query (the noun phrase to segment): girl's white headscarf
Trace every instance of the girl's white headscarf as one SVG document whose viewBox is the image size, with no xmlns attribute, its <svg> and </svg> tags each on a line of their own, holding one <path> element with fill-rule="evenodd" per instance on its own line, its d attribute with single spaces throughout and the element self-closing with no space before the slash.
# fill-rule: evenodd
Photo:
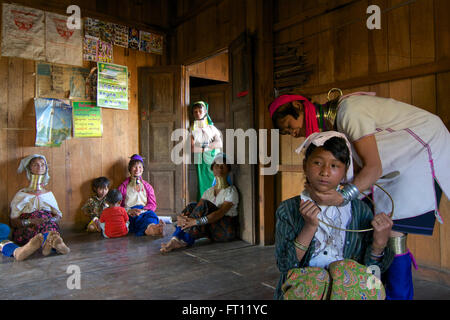
<svg viewBox="0 0 450 320">
<path fill-rule="evenodd" d="M 31 171 L 28 167 L 28 165 L 33 158 L 42 158 L 44 161 L 46 165 L 46 171 L 44 175 L 43 185 L 47 185 L 49 181 L 50 177 L 48 173 L 48 165 L 45 156 L 37 154 L 33 154 L 28 156 L 21 160 L 20 164 L 17 171 L 19 173 L 21 173 L 26 170 L 27 178 L 30 182 L 32 180 L 31 175 L 32 175 Z"/>
<path fill-rule="evenodd" d="M 345 135 L 339 132 L 333 131 L 326 131 L 322 132 L 316 132 L 307 137 L 305 140 L 295 151 L 299 155 L 303 149 L 307 149 L 311 143 L 317 147 L 323 146 L 326 141 L 333 137 L 339 137 L 344 139 L 346 143 L 349 153 L 350 160 L 349 161 L 349 165 L 347 169 L 346 178 L 344 182 L 351 182 L 353 179 L 353 166 L 352 151 L 350 143 Z"/>
</svg>

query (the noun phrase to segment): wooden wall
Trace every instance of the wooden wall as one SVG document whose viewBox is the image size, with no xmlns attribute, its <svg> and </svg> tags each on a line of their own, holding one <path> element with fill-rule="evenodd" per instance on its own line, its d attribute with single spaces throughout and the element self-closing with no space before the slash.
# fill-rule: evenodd
<svg viewBox="0 0 450 320">
<path fill-rule="evenodd" d="M 47 188 L 53 191 L 63 214 L 62 225 L 68 228 L 81 228 L 86 221 L 79 209 L 91 194 L 90 184 L 92 179 L 99 176 L 106 176 L 112 180 L 112 186 L 117 187 L 127 176 L 127 165 L 131 154 L 139 152 L 139 130 L 137 68 L 143 66 L 154 66 L 165 64 L 165 57 L 115 46 L 114 51 L 113 63 L 127 66 L 129 73 L 129 111 L 102 108 L 103 138 L 73 138 L 62 143 L 61 147 L 35 147 L 35 116 L 33 100 L 35 89 L 35 61 L 16 58 L 0 57 L 0 182 L 0 222 L 8 223 L 10 201 L 19 189 L 28 185 L 25 174 L 18 175 L 16 172 L 21 159 L 29 154 L 38 153 L 45 155 L 49 163 L 51 180 Z M 109 1 L 107 6 L 101 1 L 64 1 L 67 3 L 80 4 L 82 16 L 89 10 L 93 12 L 100 6 L 96 17 L 115 22 L 135 21 L 142 28 L 144 19 L 152 19 L 159 16 L 155 9 L 162 7 L 157 5 L 149 16 L 126 1 L 114 1 L 117 6 L 112 6 L 113 1 Z M 68 5 L 61 1 L 15 1 L 31 7 L 39 8 L 48 11 L 65 13 L 57 8 L 64 8 Z M 142 1 L 142 5 L 147 7 L 149 2 Z M 156 18 L 155 23 L 161 23 L 161 18 Z M 151 1 L 155 3 L 165 1 Z"/>
<path fill-rule="evenodd" d="M 314 100 L 322 103 L 326 102 L 326 93 L 330 88 L 339 87 L 346 93 L 356 91 L 374 91 L 380 96 L 389 97 L 415 105 L 440 116 L 450 129 L 450 110 L 447 97 L 450 86 L 450 24 L 447 17 L 450 12 L 450 2 L 446 0 L 425 0 L 407 1 L 399 0 L 353 1 L 345 0 L 325 1 L 307 0 L 303 1 L 287 0 L 278 0 L 276 3 L 274 29 L 274 45 L 299 44 L 300 52 L 305 53 L 309 64 L 315 67 L 310 81 L 300 88 L 295 88 L 292 92 L 310 95 Z M 445 224 L 436 223 L 434 234 L 430 237 L 410 235 L 408 239 L 408 245 L 419 263 L 434 269 L 450 271 L 450 203 L 444 196 L 440 208 Z M 302 142 L 290 137 L 281 137 L 281 153 L 282 171 L 278 180 L 281 189 L 279 201 L 299 193 L 303 188 L 303 176 L 300 165 L 302 160 L 291 152 Z M 366 9 L 369 4 L 377 4 L 381 9 L 381 30 L 367 30 L 366 25 Z M 441 272 L 434 276 L 449 283 L 449 276 L 443 277 Z"/>
<path fill-rule="evenodd" d="M 228 54 L 229 53 L 225 52 L 201 62 L 190 65 L 187 68 L 189 75 L 195 77 L 215 80 L 219 81 L 228 82 L 229 80 L 229 59 Z"/>
</svg>

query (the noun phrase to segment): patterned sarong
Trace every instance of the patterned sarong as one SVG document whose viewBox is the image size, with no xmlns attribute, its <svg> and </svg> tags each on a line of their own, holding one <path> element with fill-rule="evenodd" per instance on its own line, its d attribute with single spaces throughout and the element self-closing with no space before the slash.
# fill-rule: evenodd
<svg viewBox="0 0 450 320">
<path fill-rule="evenodd" d="M 331 263 L 328 270 L 323 268 L 311 267 L 291 269 L 288 274 L 286 282 L 282 286 L 283 295 L 285 300 L 384 300 L 386 297 L 385 290 L 380 280 L 367 271 L 367 266 L 362 265 L 351 259 L 346 259 Z"/>
</svg>

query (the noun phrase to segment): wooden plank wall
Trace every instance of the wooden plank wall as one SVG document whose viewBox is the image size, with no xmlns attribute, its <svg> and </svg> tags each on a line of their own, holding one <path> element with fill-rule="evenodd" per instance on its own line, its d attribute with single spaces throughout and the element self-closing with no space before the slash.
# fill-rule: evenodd
<svg viewBox="0 0 450 320">
<path fill-rule="evenodd" d="M 221 81 L 228 82 L 229 80 L 229 69 L 228 54 L 229 53 L 225 52 L 201 62 L 188 66 L 187 70 L 190 76 Z"/>
<path fill-rule="evenodd" d="M 0 57 L 0 182 L 0 222 L 9 223 L 9 203 L 19 189 L 28 185 L 25 174 L 18 175 L 16 171 L 21 159 L 29 154 L 36 153 L 45 155 L 49 163 L 51 180 L 47 188 L 53 191 L 63 214 L 62 225 L 68 228 L 80 228 L 85 224 L 85 219 L 80 212 L 80 208 L 91 194 L 90 184 L 92 179 L 99 176 L 106 176 L 113 181 L 112 187 L 117 187 L 127 176 L 128 156 L 139 152 L 139 125 L 137 85 L 137 68 L 143 66 L 157 66 L 165 63 L 165 57 L 114 46 L 113 63 L 127 66 L 129 73 L 129 111 L 102 108 L 103 124 L 103 138 L 71 139 L 62 143 L 59 148 L 34 147 L 35 135 L 35 116 L 33 100 L 35 89 L 35 61 L 4 57 Z M 129 2 L 124 0 L 121 7 L 127 10 L 111 11 L 111 20 L 104 20 L 118 22 L 123 14 L 129 15 L 127 20 L 132 21 L 134 16 L 136 23 L 149 18 L 143 12 L 130 10 Z M 46 1 L 18 1 L 25 5 L 54 12 L 59 10 L 45 9 Z M 96 11 L 96 1 L 74 1 L 83 9 Z M 53 8 L 64 7 L 64 3 L 52 1 L 48 5 Z M 90 66 L 87 61 L 85 66 Z"/>
<path fill-rule="evenodd" d="M 341 87 L 345 93 L 356 91 L 374 91 L 380 96 L 389 97 L 415 105 L 440 116 L 449 129 L 450 127 L 450 111 L 447 98 L 450 80 L 450 24 L 448 20 L 450 9 L 450 2 L 446 0 L 418 0 L 414 1 L 394 0 L 321 1 L 311 0 L 298 1 L 292 0 L 277 0 L 275 8 L 274 37 L 275 45 L 297 42 L 303 42 L 299 49 L 305 53 L 310 64 L 314 65 L 314 73 L 308 83 L 302 88 L 295 88 L 292 92 L 309 94 L 314 100 L 322 103 L 326 102 L 326 93 L 331 87 Z M 441 225 L 437 223 L 432 237 L 410 235 L 408 239 L 408 245 L 420 264 L 450 272 L 450 203 L 444 196 L 440 208 L 445 223 Z M 281 137 L 281 167 L 295 172 L 282 171 L 278 179 L 281 190 L 278 196 L 282 200 L 299 193 L 303 188 L 303 174 L 297 170 L 302 160 L 292 152 L 302 142 L 288 137 Z M 378 4 L 381 10 L 381 30 L 367 30 L 366 25 L 366 9 L 369 4 Z"/>
<path fill-rule="evenodd" d="M 171 53 L 172 63 L 188 65 L 228 48 L 228 45 L 242 33 L 246 28 L 246 5 L 247 1 L 235 0 L 203 1 L 181 0 L 176 0 L 175 16 L 171 19 L 171 24 L 174 29 L 174 49 Z"/>
</svg>

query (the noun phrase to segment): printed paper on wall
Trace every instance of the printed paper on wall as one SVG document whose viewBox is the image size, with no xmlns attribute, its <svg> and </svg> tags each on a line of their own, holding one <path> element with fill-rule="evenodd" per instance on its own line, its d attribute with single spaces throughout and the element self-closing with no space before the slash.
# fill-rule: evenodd
<svg viewBox="0 0 450 320">
<path fill-rule="evenodd" d="M 12 4 L 3 3 L 2 24 L 2 31 L 1 52 L 2 56 L 17 57 L 35 60 L 45 60 L 45 36 L 44 11 Z"/>
</svg>

